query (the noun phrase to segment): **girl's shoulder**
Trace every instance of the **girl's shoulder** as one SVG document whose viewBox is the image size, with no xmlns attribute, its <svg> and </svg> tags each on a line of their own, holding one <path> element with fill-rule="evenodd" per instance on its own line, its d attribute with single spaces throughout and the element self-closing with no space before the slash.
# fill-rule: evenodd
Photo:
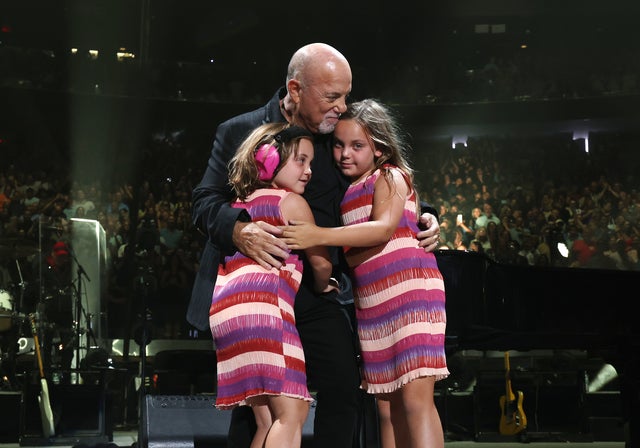
<svg viewBox="0 0 640 448">
<path fill-rule="evenodd" d="M 248 200 L 265 197 L 283 197 L 292 192 L 288 191 L 280 188 L 264 187 L 266 188 L 258 188 L 247 197 L 247 201 Z"/>
<path fill-rule="evenodd" d="M 307 201 L 302 195 L 289 191 L 285 191 L 280 201 L 280 209 L 284 219 L 287 221 L 292 219 L 297 220 L 313 221 L 313 215 Z"/>
<path fill-rule="evenodd" d="M 382 174 L 382 176 L 388 179 L 393 179 L 394 182 L 403 182 L 410 184 L 410 178 L 404 170 L 397 166 L 392 164 L 385 164 L 373 173 L 376 174 L 376 178 Z"/>
<path fill-rule="evenodd" d="M 400 174 L 405 175 L 404 171 L 399 167 L 395 165 L 389 163 L 385 163 L 378 169 L 376 171 L 384 173 Z"/>
</svg>

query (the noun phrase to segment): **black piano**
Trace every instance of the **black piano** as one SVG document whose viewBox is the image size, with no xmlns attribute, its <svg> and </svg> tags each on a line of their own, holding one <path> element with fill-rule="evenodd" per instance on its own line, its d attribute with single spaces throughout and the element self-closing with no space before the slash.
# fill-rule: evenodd
<svg viewBox="0 0 640 448">
<path fill-rule="evenodd" d="M 479 253 L 466 251 L 445 250 L 436 252 L 438 263 L 444 277 L 447 301 L 447 349 L 449 356 L 463 350 L 525 351 L 538 349 L 569 350 L 585 350 L 613 365 L 619 374 L 621 396 L 628 413 L 627 417 L 633 442 L 630 446 L 640 446 L 638 415 L 640 411 L 640 333 L 635 301 L 640 297 L 640 271 L 631 271 L 521 266 L 498 263 Z"/>
</svg>

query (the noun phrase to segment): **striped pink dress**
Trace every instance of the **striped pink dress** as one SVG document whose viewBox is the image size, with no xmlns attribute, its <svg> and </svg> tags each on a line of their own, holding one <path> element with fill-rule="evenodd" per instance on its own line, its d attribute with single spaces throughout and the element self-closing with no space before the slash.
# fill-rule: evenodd
<svg viewBox="0 0 640 448">
<path fill-rule="evenodd" d="M 434 376 L 439 380 L 449 375 L 444 348 L 446 322 L 444 282 L 433 253 L 426 253 L 419 247 L 415 236 L 417 232 L 416 195 L 413 191 L 406 199 L 404 213 L 398 227 L 388 243 L 373 247 L 359 248 L 345 248 L 346 258 L 352 271 L 358 328 L 363 360 L 363 372 L 367 393 L 388 393 L 419 377 Z M 344 225 L 369 221 L 372 209 L 375 181 L 382 173 L 378 170 L 364 180 L 349 187 L 341 204 L 342 218 Z"/>
<path fill-rule="evenodd" d="M 313 401 L 307 388 L 304 353 L 295 324 L 293 304 L 302 276 L 302 262 L 294 252 L 290 255 L 284 268 L 266 270 L 244 255 L 237 253 L 225 257 L 219 268 L 209 315 L 209 322 L 216 349 L 217 363 L 217 389 L 216 408 L 228 409 L 245 404 L 247 398 L 262 395 L 283 395 Z M 277 189 L 260 189 L 253 193 L 245 203 L 236 202 L 233 206 L 246 208 L 254 221 L 260 220 L 276 225 L 284 224 L 280 209 L 280 203 L 290 192 Z"/>
</svg>

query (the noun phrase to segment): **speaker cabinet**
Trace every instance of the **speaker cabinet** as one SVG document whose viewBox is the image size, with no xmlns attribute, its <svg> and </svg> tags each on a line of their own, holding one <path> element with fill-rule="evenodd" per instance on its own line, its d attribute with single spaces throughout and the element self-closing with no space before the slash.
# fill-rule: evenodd
<svg viewBox="0 0 640 448">
<path fill-rule="evenodd" d="M 146 395 L 143 413 L 142 448 L 181 447 L 216 447 L 225 445 L 231 416 L 231 411 L 220 411 L 215 408 L 215 396 L 207 395 Z"/>
<path fill-rule="evenodd" d="M 53 412 L 55 431 L 55 438 L 45 438 L 42 433 L 42 421 L 38 402 L 39 388 L 27 382 L 21 406 L 21 429 L 20 446 L 73 445 L 82 441 L 87 444 L 106 442 L 113 436 L 113 429 L 105 412 L 107 397 L 103 386 L 99 385 L 53 384 L 49 385 L 50 404 Z"/>
<path fill-rule="evenodd" d="M 189 447 L 198 448 L 225 448 L 231 419 L 232 411 L 222 411 L 215 408 L 215 395 L 147 395 L 142 413 L 141 448 L 185 448 Z M 303 429 L 303 443 L 311 438 L 313 431 L 313 420 L 315 415 L 313 403 L 309 415 Z"/>
<path fill-rule="evenodd" d="M 20 414 L 21 392 L 6 392 L 2 391 L 0 394 L 0 406 L 2 418 L 0 418 L 0 443 L 10 443 L 19 441 L 20 420 L 19 419 Z"/>
</svg>

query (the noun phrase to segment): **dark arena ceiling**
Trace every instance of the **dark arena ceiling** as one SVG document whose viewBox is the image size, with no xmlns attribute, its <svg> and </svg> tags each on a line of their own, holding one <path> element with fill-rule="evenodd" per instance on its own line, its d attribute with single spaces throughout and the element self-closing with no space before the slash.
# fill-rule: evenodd
<svg viewBox="0 0 640 448">
<path fill-rule="evenodd" d="M 607 67 L 611 59 L 619 63 L 637 60 L 640 53 L 640 2 L 633 0 L 563 0 L 559 1 L 531 0 L 370 1 L 273 3 L 264 1 L 228 2 L 201 0 L 1 0 L 0 9 L 0 87 L 7 89 L 29 89 L 49 92 L 82 93 L 123 98 L 148 98 L 172 102 L 225 104 L 224 114 L 229 115 L 266 100 L 284 80 L 286 63 L 294 50 L 307 42 L 323 41 L 338 47 L 350 61 L 354 74 L 353 98 L 372 96 L 407 107 L 409 120 L 430 121 L 431 116 L 451 117 L 451 121 L 469 121 L 464 108 L 448 109 L 447 104 L 483 103 L 492 110 L 473 113 L 475 121 L 491 116 L 497 109 L 475 91 L 462 88 L 465 78 L 475 76 L 493 57 L 503 61 L 516 61 L 526 52 L 537 55 L 535 70 L 574 70 L 585 83 L 596 66 Z M 537 99 L 525 94 L 487 99 L 518 104 Z M 597 116 L 613 109 L 597 103 L 577 108 Z M 525 113 L 550 117 L 564 108 L 542 109 L 530 106 Z M 615 111 L 639 110 L 626 104 L 613 106 Z M 562 87 L 571 91 L 579 87 L 574 78 Z M 518 116 L 510 109 L 501 109 L 504 117 Z M 543 100 L 566 98 L 564 90 L 556 98 L 543 96 Z M 211 115 L 204 125 L 210 129 Z M 582 119 L 579 113 L 567 118 Z M 439 109 L 424 109 L 437 104 Z"/>
<path fill-rule="evenodd" d="M 484 1 L 464 0 L 411 2 L 407 1 L 299 2 L 288 5 L 262 1 L 228 2 L 200 0 L 2 0 L 0 7 L 1 45 L 65 52 L 69 48 L 98 49 L 107 54 L 124 47 L 143 61 L 151 60 L 154 64 L 178 62 L 206 64 L 213 60 L 231 67 L 241 68 L 247 63 L 265 68 L 261 73 L 279 72 L 294 49 L 309 41 L 325 41 L 340 48 L 354 65 L 379 70 L 414 59 L 420 55 L 472 50 L 476 52 L 496 55 L 526 40 L 533 46 L 572 45 L 587 45 L 596 36 L 601 45 L 621 46 L 638 45 L 640 2 L 632 0 L 593 1 L 566 0 L 558 1 L 494 0 Z M 478 32 L 477 25 L 502 26 L 502 32 Z"/>
</svg>

